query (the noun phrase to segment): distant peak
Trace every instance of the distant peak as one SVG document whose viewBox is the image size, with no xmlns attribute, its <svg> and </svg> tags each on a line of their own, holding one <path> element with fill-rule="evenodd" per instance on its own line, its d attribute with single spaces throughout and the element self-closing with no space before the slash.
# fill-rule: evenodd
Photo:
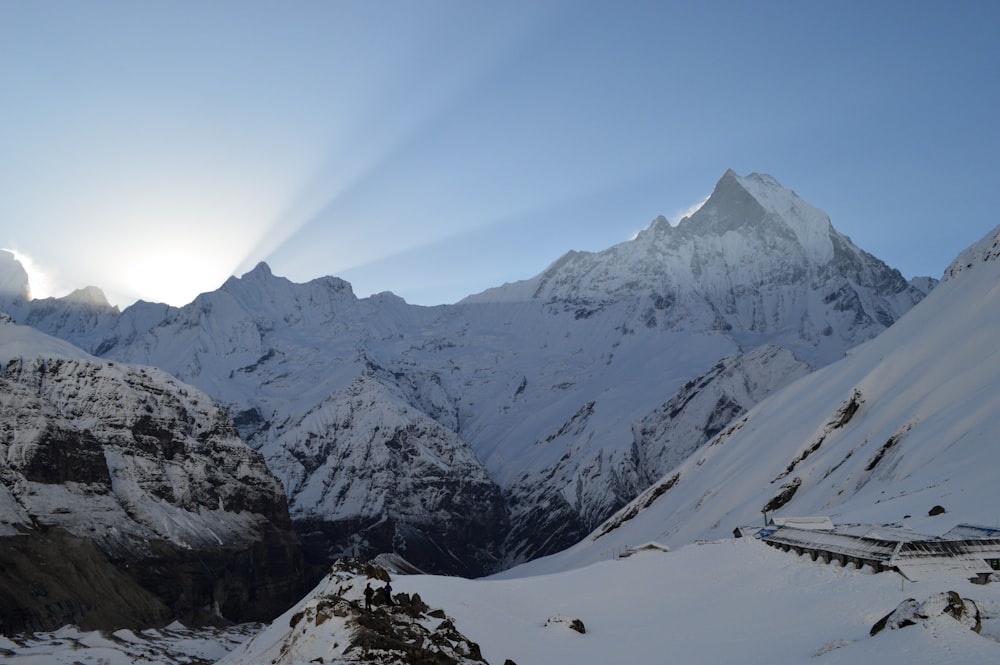
<svg viewBox="0 0 1000 665">
<path fill-rule="evenodd" d="M 741 176 L 730 168 L 725 172 L 716 185 L 716 190 L 724 190 L 737 187 L 745 191 L 756 199 L 761 199 L 756 195 L 766 190 L 788 191 L 771 175 L 756 172 L 752 172 L 745 176 Z"/>
<path fill-rule="evenodd" d="M 265 261 L 260 261 L 253 269 L 242 276 L 244 279 L 249 278 L 266 278 L 273 277 L 273 274 L 269 266 Z"/>
<path fill-rule="evenodd" d="M 67 301 L 78 304 L 106 308 L 110 308 L 111 306 L 102 290 L 95 286 L 89 286 L 75 290 L 65 297 Z"/>
<path fill-rule="evenodd" d="M 771 175 L 756 172 L 752 172 L 743 178 L 738 178 L 741 180 L 751 181 L 758 184 L 780 189 L 784 189 L 782 185 Z"/>
<path fill-rule="evenodd" d="M 680 224 L 686 233 L 722 235 L 730 232 L 753 229 L 755 233 L 770 227 L 769 233 L 785 233 L 782 228 L 793 233 L 806 254 L 817 263 L 825 263 L 833 258 L 833 246 L 830 234 L 833 230 L 828 216 L 802 199 L 793 191 L 784 187 L 771 175 L 754 172 L 742 177 L 732 169 L 727 169 L 716 185 L 711 195 L 701 208 Z"/>
<path fill-rule="evenodd" d="M 30 287 L 27 272 L 12 252 L 5 250 L 0 250 L 0 296 L 13 297 L 26 301 L 30 300 Z"/>
</svg>

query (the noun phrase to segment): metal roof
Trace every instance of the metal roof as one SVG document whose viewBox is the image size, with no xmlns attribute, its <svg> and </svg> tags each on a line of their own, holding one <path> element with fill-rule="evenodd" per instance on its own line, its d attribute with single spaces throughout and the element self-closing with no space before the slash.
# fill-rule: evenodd
<svg viewBox="0 0 1000 665">
<path fill-rule="evenodd" d="M 827 529 L 805 529 L 792 526 L 780 526 L 771 533 L 762 532 L 759 537 L 770 544 L 879 564 L 884 568 L 894 568 L 911 580 L 941 573 L 959 573 L 965 576 L 990 574 L 994 571 L 987 559 L 1000 559 L 1000 530 L 972 525 L 960 525 L 941 537 L 921 535 L 898 525 L 879 526 L 871 525 L 845 525 Z"/>
</svg>

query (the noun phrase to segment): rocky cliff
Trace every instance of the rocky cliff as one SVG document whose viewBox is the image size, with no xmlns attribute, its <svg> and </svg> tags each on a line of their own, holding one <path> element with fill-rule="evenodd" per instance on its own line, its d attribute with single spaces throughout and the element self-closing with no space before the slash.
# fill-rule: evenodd
<svg viewBox="0 0 1000 665">
<path fill-rule="evenodd" d="M 203 393 L 154 368 L 135 368 L 96 359 L 9 320 L 0 326 L 0 579 L 5 630 L 32 630 L 74 623 L 84 626 L 139 625 L 180 620 L 262 619 L 275 615 L 300 594 L 306 581 L 301 548 L 290 524 L 283 488 L 266 466 L 263 457 L 240 441 L 230 418 Z"/>
</svg>

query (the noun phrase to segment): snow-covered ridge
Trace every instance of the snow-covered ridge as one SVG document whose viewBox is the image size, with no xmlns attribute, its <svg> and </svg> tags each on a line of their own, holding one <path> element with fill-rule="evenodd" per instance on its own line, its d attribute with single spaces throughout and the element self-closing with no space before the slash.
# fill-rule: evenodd
<svg viewBox="0 0 1000 665">
<path fill-rule="evenodd" d="M 988 233 L 985 237 L 962 252 L 952 263 L 946 271 L 943 279 L 950 280 L 965 271 L 973 269 L 979 264 L 994 261 L 1000 259 L 1000 225 Z"/>
<path fill-rule="evenodd" d="M 0 313 L 0 366 L 5 365 L 13 358 L 32 358 L 37 357 L 60 358 L 88 361 L 98 361 L 95 357 L 69 342 L 47 335 L 41 334 L 32 327 L 16 325 L 8 315 Z"/>
</svg>

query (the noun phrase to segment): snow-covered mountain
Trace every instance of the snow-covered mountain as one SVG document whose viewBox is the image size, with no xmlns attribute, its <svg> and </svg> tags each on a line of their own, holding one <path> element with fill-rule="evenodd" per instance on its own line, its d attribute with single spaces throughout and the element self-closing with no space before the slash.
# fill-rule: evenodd
<svg viewBox="0 0 1000 665">
<path fill-rule="evenodd" d="M 722 359 L 706 373 L 688 382 L 667 402 L 633 425 L 637 466 L 648 474 L 645 485 L 651 485 L 687 458 L 702 443 L 713 437 L 733 420 L 776 390 L 809 373 L 812 369 L 786 349 L 766 344 L 741 356 Z"/>
<path fill-rule="evenodd" d="M 65 326 L 55 314 L 33 314 L 33 301 L 22 303 L 14 318 L 34 322 L 104 358 L 161 368 L 226 404 L 245 440 L 262 453 L 285 485 L 292 517 L 316 556 L 362 555 L 395 549 L 426 570 L 479 574 L 560 549 L 579 540 L 733 415 L 811 367 L 822 366 L 881 332 L 920 300 L 933 280 L 909 282 L 836 231 L 826 216 L 766 175 L 739 176 L 729 170 L 701 209 L 674 227 L 660 217 L 634 239 L 599 253 L 570 252 L 536 278 L 479 293 L 454 306 L 412 307 L 389 293 L 358 300 L 346 282 L 329 276 L 299 285 L 273 275 L 265 264 L 180 308 L 140 302 L 120 313 L 100 312 L 88 324 Z M 697 400 L 682 394 L 706 382 L 717 386 Z M 727 370 L 712 370 L 725 357 Z"/>
<path fill-rule="evenodd" d="M 763 524 L 763 510 L 771 516 L 829 515 L 836 523 L 899 524 L 923 534 L 940 535 L 960 522 L 995 526 L 1000 495 L 995 474 L 1000 455 L 995 439 L 1000 426 L 1000 355 L 995 338 L 1000 326 L 1000 235 L 999 226 L 957 258 L 931 294 L 880 336 L 852 350 L 847 357 L 796 381 L 738 418 L 573 548 L 545 560 L 528 563 L 519 573 L 560 569 L 598 560 L 608 550 L 651 540 L 677 544 L 725 536 L 741 525 Z"/>
<path fill-rule="evenodd" d="M 82 339 L 102 336 L 107 329 L 113 325 L 119 310 L 109 304 L 103 292 L 98 287 L 90 286 L 76 290 L 61 298 L 32 299 L 28 275 L 24 268 L 11 252 L 0 249 L 0 311 L 8 315 L 21 325 L 27 325 L 57 337 L 68 339 L 81 346 L 89 346 Z"/>
<path fill-rule="evenodd" d="M 301 549 L 290 525 L 283 488 L 266 467 L 262 456 L 241 442 L 229 417 L 207 395 L 152 367 L 133 368 L 94 357 L 73 346 L 2 317 L 0 324 L 0 542 L 0 628 L 6 631 L 58 627 L 68 622 L 88 626 L 163 624 L 175 618 L 207 617 L 216 612 L 231 619 L 270 618 L 301 591 L 304 579 Z"/>
<path fill-rule="evenodd" d="M 469 298 L 464 302 L 478 302 L 535 300 L 545 302 L 550 310 L 568 311 L 578 318 L 591 317 L 608 310 L 615 312 L 624 327 L 643 327 L 674 331 L 724 331 L 745 350 L 770 342 L 789 349 L 810 363 L 824 364 L 840 357 L 845 348 L 880 332 L 925 295 L 920 282 L 911 283 L 876 258 L 859 249 L 834 229 L 828 217 L 767 175 L 753 174 L 742 178 L 729 169 L 701 208 L 674 226 L 661 216 L 633 240 L 598 253 L 570 252 L 534 279 L 493 289 Z"/>
</svg>

